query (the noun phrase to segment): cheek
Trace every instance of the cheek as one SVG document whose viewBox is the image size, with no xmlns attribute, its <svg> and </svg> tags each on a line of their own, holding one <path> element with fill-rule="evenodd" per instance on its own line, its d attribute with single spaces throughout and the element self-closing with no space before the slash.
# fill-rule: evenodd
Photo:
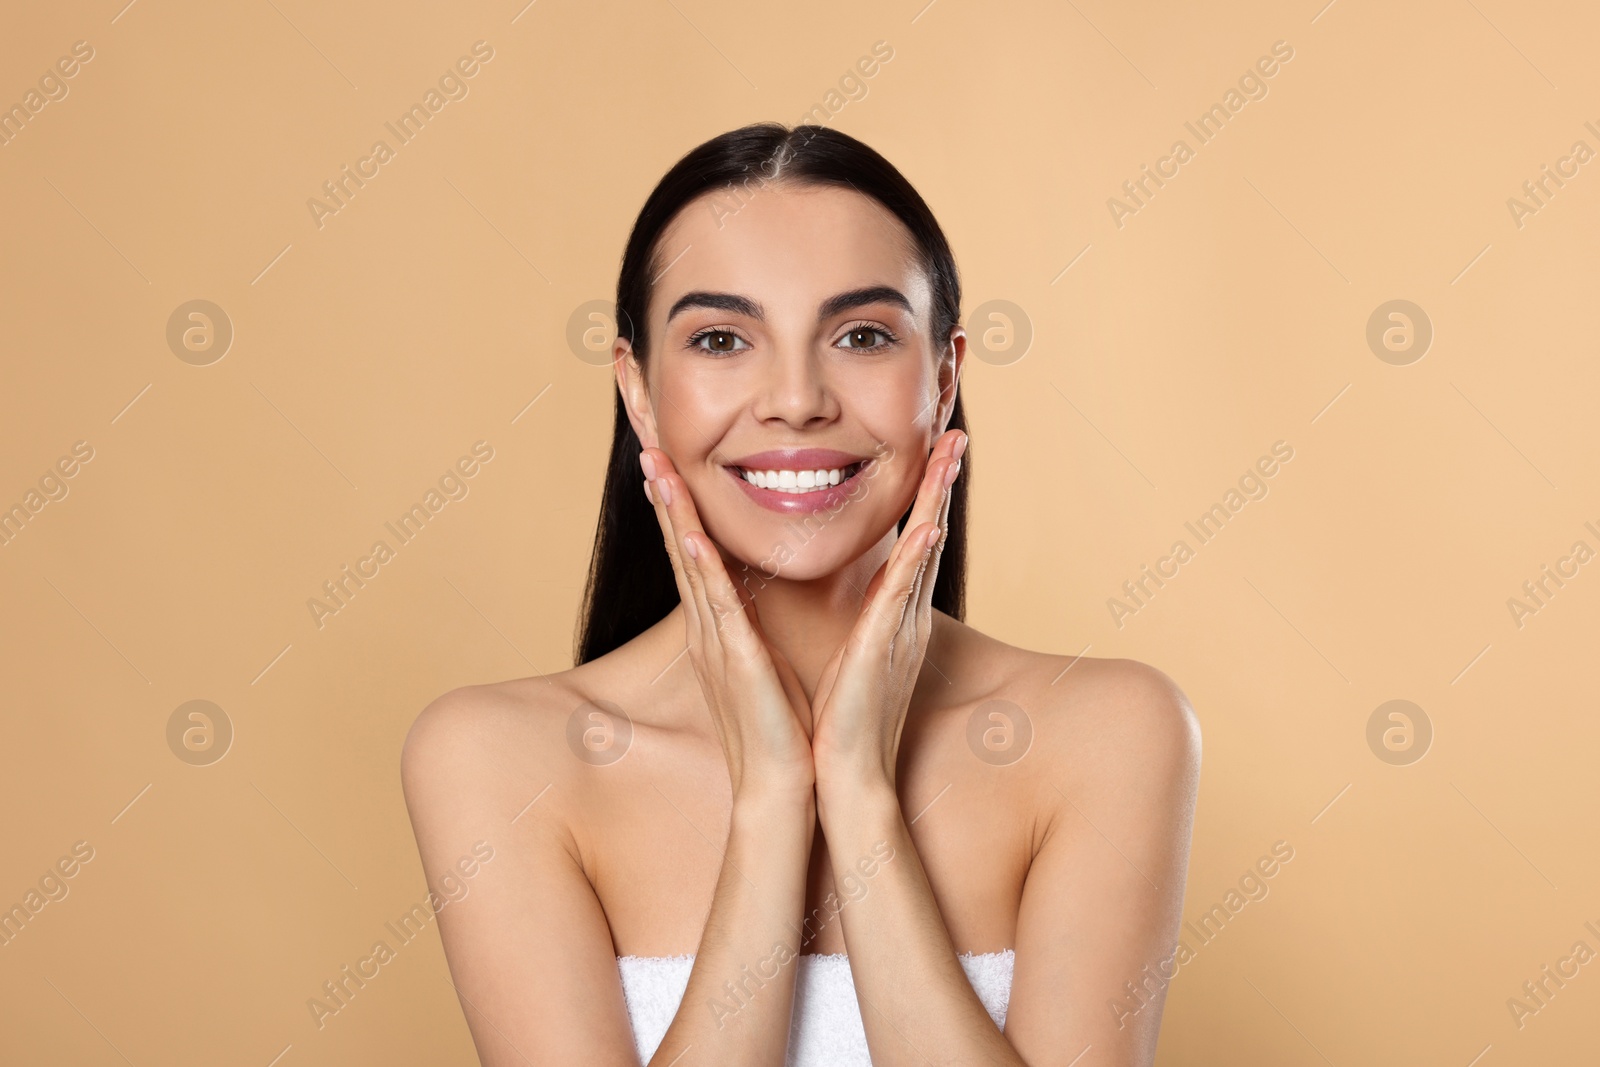
<svg viewBox="0 0 1600 1067">
<path fill-rule="evenodd" d="M 924 354 L 914 358 L 900 359 L 850 376 L 842 393 L 856 416 L 864 424 L 877 430 L 880 436 L 899 444 L 887 434 L 903 439 L 914 433 L 926 434 L 934 419 L 937 394 L 937 381 L 931 357 Z"/>
<path fill-rule="evenodd" d="M 881 397 L 860 396 L 859 420 L 873 441 L 877 442 L 883 476 L 913 492 L 916 482 L 925 468 L 934 437 L 933 423 L 937 413 L 932 397 L 908 390 L 886 393 Z"/>
<path fill-rule="evenodd" d="M 661 447 L 683 468 L 703 459 L 737 414 L 740 403 L 738 390 L 710 375 L 689 373 L 679 368 L 663 368 L 666 372 L 657 380 L 654 398 L 654 414 Z"/>
<path fill-rule="evenodd" d="M 876 489 L 884 502 L 882 506 L 892 513 L 892 519 L 896 521 L 914 504 L 922 476 L 926 469 L 926 459 L 923 449 L 909 447 L 897 451 L 892 471 L 885 471 L 884 475 Z"/>
</svg>

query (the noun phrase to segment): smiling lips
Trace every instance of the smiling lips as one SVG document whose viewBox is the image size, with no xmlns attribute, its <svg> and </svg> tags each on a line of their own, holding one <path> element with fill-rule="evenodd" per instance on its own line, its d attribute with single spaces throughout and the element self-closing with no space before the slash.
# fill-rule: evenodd
<svg viewBox="0 0 1600 1067">
<path fill-rule="evenodd" d="M 809 512 L 833 507 L 848 495 L 847 487 L 873 460 L 830 449 L 807 448 L 770 450 L 746 456 L 724 467 L 754 502 L 771 510 L 782 512 Z"/>
</svg>

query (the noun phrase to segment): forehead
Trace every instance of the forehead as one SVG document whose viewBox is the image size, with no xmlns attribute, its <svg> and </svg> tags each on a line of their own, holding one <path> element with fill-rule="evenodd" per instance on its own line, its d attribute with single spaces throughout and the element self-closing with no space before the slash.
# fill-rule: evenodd
<svg viewBox="0 0 1600 1067">
<path fill-rule="evenodd" d="M 660 275 L 651 298 L 651 316 L 659 319 L 679 296 L 692 290 L 724 291 L 753 297 L 769 309 L 769 315 L 803 313 L 810 316 L 822 300 L 837 293 L 874 285 L 890 285 L 904 293 L 923 320 L 932 296 L 912 238 L 905 225 L 877 200 L 843 187 L 773 183 L 752 186 L 746 191 L 714 190 L 688 203 L 666 228 L 655 252 Z"/>
</svg>

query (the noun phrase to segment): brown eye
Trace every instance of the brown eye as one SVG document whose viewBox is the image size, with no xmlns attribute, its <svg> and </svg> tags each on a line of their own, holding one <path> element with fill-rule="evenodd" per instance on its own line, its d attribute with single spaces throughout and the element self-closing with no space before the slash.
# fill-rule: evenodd
<svg viewBox="0 0 1600 1067">
<path fill-rule="evenodd" d="M 730 330 L 711 328 L 696 333 L 687 340 L 686 347 L 699 349 L 704 352 L 715 354 L 732 354 L 750 346 Z"/>
<path fill-rule="evenodd" d="M 895 338 L 881 327 L 861 326 L 851 329 L 842 339 L 843 347 L 868 350 L 884 347 L 894 342 Z"/>
</svg>

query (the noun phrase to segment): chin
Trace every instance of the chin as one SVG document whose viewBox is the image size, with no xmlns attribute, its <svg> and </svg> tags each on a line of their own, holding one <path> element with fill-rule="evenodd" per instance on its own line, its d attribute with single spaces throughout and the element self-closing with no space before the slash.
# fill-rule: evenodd
<svg viewBox="0 0 1600 1067">
<path fill-rule="evenodd" d="M 835 516 L 825 511 L 806 515 L 765 518 L 757 523 L 734 521 L 740 527 L 734 536 L 722 539 L 709 524 L 706 531 L 722 549 L 730 564 L 728 568 L 735 581 L 739 580 L 739 564 L 747 565 L 764 580 L 812 581 L 835 574 L 867 552 L 882 536 L 869 536 L 863 529 L 864 516 L 841 513 Z M 893 530 L 893 519 L 885 519 L 883 529 Z"/>
</svg>

